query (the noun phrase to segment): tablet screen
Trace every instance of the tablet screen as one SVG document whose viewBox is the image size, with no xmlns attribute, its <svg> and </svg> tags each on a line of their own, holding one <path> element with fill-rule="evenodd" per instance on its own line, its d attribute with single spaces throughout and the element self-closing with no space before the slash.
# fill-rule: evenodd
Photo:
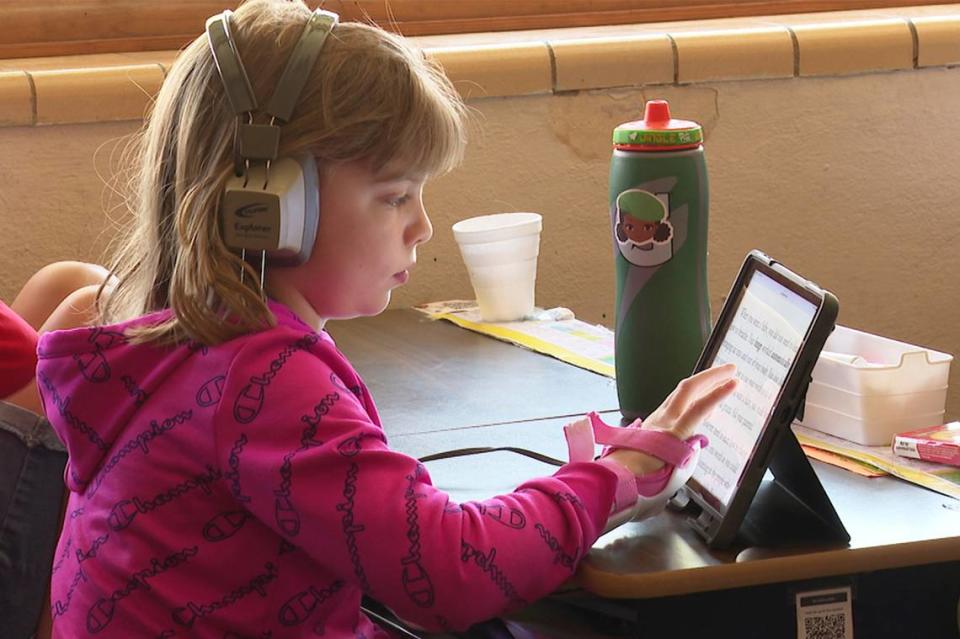
<svg viewBox="0 0 960 639">
<path fill-rule="evenodd" d="M 704 368 L 729 362 L 736 363 L 739 382 L 736 392 L 722 402 L 698 430 L 709 438 L 709 445 L 701 454 L 699 464 L 692 478 L 702 488 L 704 496 L 720 511 L 725 511 L 729 505 L 804 339 L 817 313 L 818 306 L 763 272 L 754 271 L 736 307 L 722 340 L 713 357 Z"/>
</svg>

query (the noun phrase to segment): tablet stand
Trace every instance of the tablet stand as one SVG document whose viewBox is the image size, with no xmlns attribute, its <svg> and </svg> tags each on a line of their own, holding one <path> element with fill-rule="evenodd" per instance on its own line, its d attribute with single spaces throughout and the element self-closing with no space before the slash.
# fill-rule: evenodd
<svg viewBox="0 0 960 639">
<path fill-rule="evenodd" d="M 814 543 L 848 543 L 851 538 L 790 427 L 793 417 L 786 424 L 767 466 L 774 479 L 766 477 L 761 481 L 734 542 L 738 546 L 778 547 Z M 804 406 L 802 398 L 797 406 Z"/>
<path fill-rule="evenodd" d="M 730 546 L 739 547 L 781 548 L 791 546 L 848 544 L 851 538 L 790 427 L 803 406 L 806 386 L 796 407 L 781 415 L 783 429 L 768 459 L 765 475 L 759 483 L 756 491 L 733 539 L 729 541 L 718 541 L 717 537 L 707 543 L 712 547 L 717 548 Z M 703 512 L 686 491 L 680 490 L 668 504 L 669 509 L 686 515 L 688 520 L 701 534 L 705 534 L 698 519 Z"/>
</svg>

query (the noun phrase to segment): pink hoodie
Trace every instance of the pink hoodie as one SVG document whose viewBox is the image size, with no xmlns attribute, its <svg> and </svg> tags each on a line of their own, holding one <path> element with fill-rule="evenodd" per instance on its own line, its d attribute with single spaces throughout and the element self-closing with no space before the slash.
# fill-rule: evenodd
<svg viewBox="0 0 960 639">
<path fill-rule="evenodd" d="M 214 347 L 191 345 L 163 348 L 128 343 L 123 332 L 130 324 L 156 320 L 157 315 L 121 325 L 50 333 L 41 338 L 38 381 L 47 414 L 69 451 L 66 481 L 71 493 L 53 567 L 51 600 L 55 637 L 344 637 L 386 637 L 360 610 L 362 593 L 374 597 L 405 619 L 429 630 L 460 629 L 546 595 L 567 579 L 600 533 L 611 508 L 618 477 L 611 470 L 595 462 L 570 463 L 551 476 L 527 482 L 514 493 L 475 503 L 456 504 L 431 484 L 427 470 L 414 459 L 389 449 L 373 402 L 362 381 L 325 332 L 314 333 L 282 305 L 270 303 L 279 325 Z"/>
</svg>

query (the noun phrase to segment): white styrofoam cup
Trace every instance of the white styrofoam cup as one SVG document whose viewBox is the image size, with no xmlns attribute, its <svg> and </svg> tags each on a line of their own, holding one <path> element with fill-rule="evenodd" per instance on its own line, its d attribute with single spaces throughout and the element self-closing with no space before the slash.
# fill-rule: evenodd
<svg viewBox="0 0 960 639">
<path fill-rule="evenodd" d="M 538 213 L 520 212 L 486 215 L 467 219 L 453 224 L 453 231 L 475 292 L 482 320 L 491 322 L 520 320 L 534 312 L 536 269 L 542 218 Z"/>
</svg>

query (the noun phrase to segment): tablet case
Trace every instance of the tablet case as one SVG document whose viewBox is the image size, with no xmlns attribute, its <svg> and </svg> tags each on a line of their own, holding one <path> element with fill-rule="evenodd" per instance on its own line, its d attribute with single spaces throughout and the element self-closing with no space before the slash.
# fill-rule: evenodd
<svg viewBox="0 0 960 639">
<path fill-rule="evenodd" d="M 764 272 L 812 295 L 819 299 L 819 311 L 783 387 L 784 391 L 773 409 L 767 427 L 758 440 L 757 448 L 725 513 L 717 513 L 689 484 L 675 503 L 696 511 L 687 519 L 712 548 L 723 548 L 733 544 L 747 546 L 781 546 L 815 542 L 848 543 L 850 537 L 790 427 L 801 407 L 812 372 L 824 343 L 834 327 L 838 309 L 836 297 L 778 263 L 756 249 L 747 255 L 718 319 L 716 327 L 728 327 L 741 297 L 739 292 L 746 284 L 754 271 Z M 715 352 L 723 335 L 714 329 L 703 350 L 696 371 L 702 370 Z M 768 468 L 773 478 L 763 479 Z"/>
</svg>

